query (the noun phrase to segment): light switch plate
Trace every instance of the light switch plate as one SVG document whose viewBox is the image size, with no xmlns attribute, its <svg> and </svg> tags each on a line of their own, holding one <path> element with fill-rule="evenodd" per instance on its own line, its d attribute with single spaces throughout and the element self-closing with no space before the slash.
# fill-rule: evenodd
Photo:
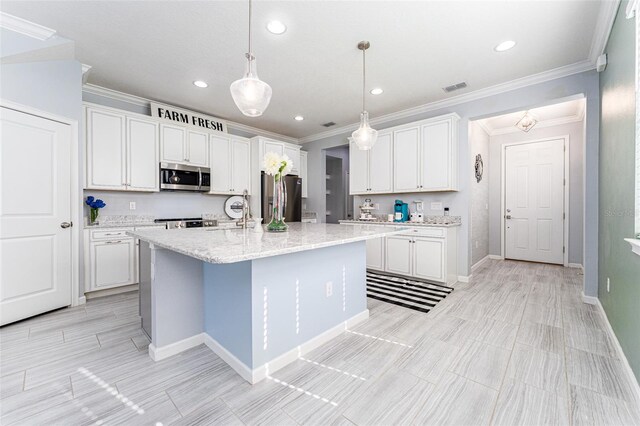
<svg viewBox="0 0 640 426">
<path fill-rule="evenodd" d="M 130 202 L 129 205 L 130 210 L 136 210 L 136 202 Z"/>
<path fill-rule="evenodd" d="M 443 210 L 443 206 L 442 202 L 431 202 L 430 207 L 431 210 Z"/>
<path fill-rule="evenodd" d="M 326 297 L 331 297 L 333 293 L 333 283 L 330 281 L 326 283 Z"/>
</svg>

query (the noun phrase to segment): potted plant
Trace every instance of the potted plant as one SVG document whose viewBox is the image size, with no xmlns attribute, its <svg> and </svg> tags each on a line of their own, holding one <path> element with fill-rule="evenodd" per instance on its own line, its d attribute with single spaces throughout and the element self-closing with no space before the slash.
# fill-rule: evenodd
<svg viewBox="0 0 640 426">
<path fill-rule="evenodd" d="M 88 196 L 84 202 L 90 207 L 90 225 L 94 225 L 97 221 L 99 213 L 99 209 L 104 208 L 106 205 L 102 199 L 96 199 L 92 196 Z"/>
</svg>

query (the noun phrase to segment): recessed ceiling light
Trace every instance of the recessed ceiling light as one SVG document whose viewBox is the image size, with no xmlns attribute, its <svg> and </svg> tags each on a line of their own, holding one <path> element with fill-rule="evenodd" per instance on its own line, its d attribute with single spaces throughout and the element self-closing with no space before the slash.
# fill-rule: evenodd
<svg viewBox="0 0 640 426">
<path fill-rule="evenodd" d="M 275 20 L 268 22 L 267 27 L 268 31 L 274 34 L 283 34 L 287 29 L 286 25 L 279 21 Z"/>
<path fill-rule="evenodd" d="M 379 88 L 375 88 L 370 91 L 370 93 L 373 95 L 378 95 L 383 93 L 383 89 Z"/>
<path fill-rule="evenodd" d="M 199 80 L 193 82 L 194 85 L 200 88 L 204 88 L 208 87 L 208 84 L 206 82 Z"/>
<path fill-rule="evenodd" d="M 496 46 L 495 46 L 494 50 L 498 52 L 502 52 L 508 50 L 512 48 L 516 45 L 516 42 L 511 40 L 507 40 L 502 42 Z"/>
<path fill-rule="evenodd" d="M 299 121 L 303 121 L 304 119 L 304 117 L 300 115 L 298 115 L 294 117 L 294 120 Z"/>
</svg>

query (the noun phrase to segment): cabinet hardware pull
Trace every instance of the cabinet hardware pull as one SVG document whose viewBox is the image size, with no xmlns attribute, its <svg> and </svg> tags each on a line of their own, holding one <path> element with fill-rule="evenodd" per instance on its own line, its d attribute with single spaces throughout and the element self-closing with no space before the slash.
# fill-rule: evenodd
<svg viewBox="0 0 640 426">
<path fill-rule="evenodd" d="M 119 240 L 117 241 L 107 241 L 106 244 L 109 244 L 120 243 L 123 241 Z"/>
</svg>

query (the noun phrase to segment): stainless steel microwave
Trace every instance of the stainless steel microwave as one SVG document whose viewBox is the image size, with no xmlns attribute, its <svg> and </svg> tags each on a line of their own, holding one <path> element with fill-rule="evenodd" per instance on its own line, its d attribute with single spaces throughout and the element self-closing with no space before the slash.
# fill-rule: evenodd
<svg viewBox="0 0 640 426">
<path fill-rule="evenodd" d="M 201 167 L 179 164 L 162 162 L 160 165 L 160 189 L 171 191 L 185 191 L 208 192 L 210 189 L 210 169 L 205 167 Z"/>
</svg>

